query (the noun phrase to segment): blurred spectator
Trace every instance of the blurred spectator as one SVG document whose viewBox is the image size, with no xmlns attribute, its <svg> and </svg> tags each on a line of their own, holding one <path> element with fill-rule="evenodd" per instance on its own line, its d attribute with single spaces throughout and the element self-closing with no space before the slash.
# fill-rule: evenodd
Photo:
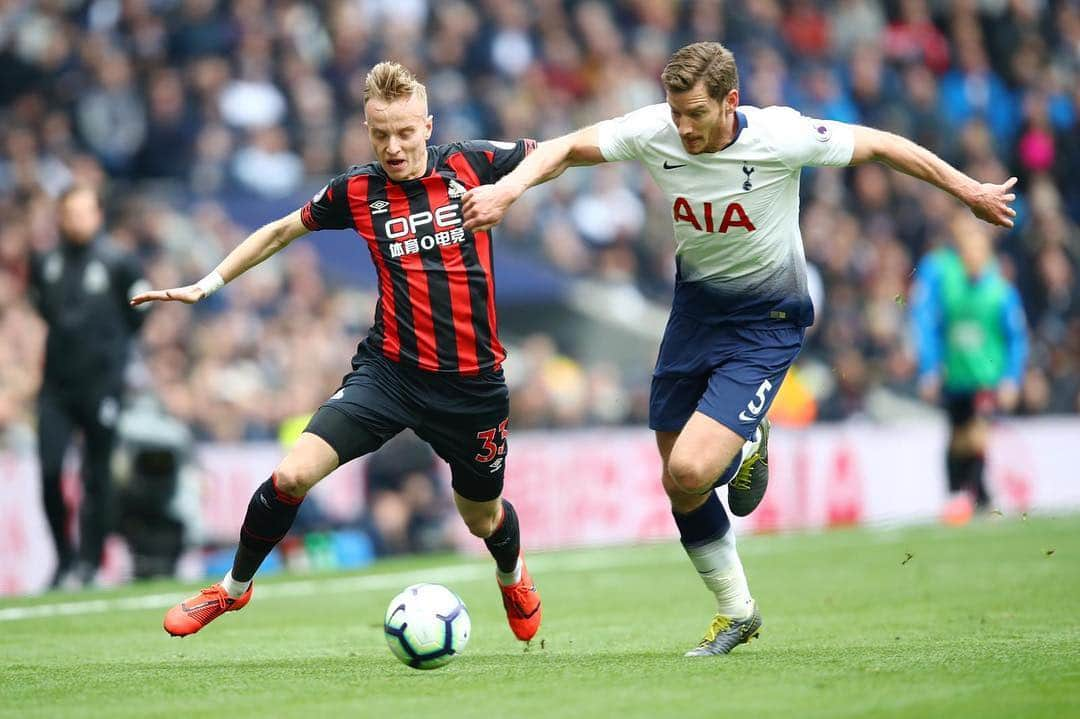
<svg viewBox="0 0 1080 719">
<path fill-rule="evenodd" d="M 76 113 L 80 135 L 111 175 L 125 176 L 132 174 L 134 160 L 147 134 L 146 114 L 140 89 L 136 84 L 129 58 L 116 49 L 101 49 L 101 56 L 96 59 L 95 83 L 80 94 L 77 104 Z"/>
</svg>

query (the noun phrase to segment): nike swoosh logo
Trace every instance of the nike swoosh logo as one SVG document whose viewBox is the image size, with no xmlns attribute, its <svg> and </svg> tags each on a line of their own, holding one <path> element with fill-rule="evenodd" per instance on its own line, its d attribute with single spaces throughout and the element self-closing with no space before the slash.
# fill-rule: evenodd
<svg viewBox="0 0 1080 719">
<path fill-rule="evenodd" d="M 687 166 L 684 164 L 670 164 L 667 160 L 663 164 L 663 168 L 667 170 L 676 169 Z"/>
<path fill-rule="evenodd" d="M 529 619 L 533 616 L 539 611 L 540 611 L 541 605 L 539 602 L 534 609 L 530 612 L 525 612 L 520 606 L 514 606 L 520 618 L 525 619 Z"/>
<path fill-rule="evenodd" d="M 184 604 L 181 605 L 182 610 L 187 612 L 191 612 L 196 610 L 218 604 L 217 601 L 212 600 L 191 606 Z"/>
<path fill-rule="evenodd" d="M 758 418 L 753 415 L 748 415 L 745 410 L 740 413 L 738 417 L 740 421 L 745 422 L 750 422 L 754 421 Z"/>
</svg>

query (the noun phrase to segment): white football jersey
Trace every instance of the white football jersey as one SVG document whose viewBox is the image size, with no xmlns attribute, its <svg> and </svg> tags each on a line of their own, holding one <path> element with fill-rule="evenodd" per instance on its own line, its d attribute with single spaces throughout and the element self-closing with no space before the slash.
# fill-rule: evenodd
<svg viewBox="0 0 1080 719">
<path fill-rule="evenodd" d="M 739 126 L 734 142 L 718 152 L 690 155 L 684 150 L 667 104 L 662 102 L 598 124 L 599 146 L 606 161 L 639 160 L 670 200 L 676 246 L 677 274 L 673 309 L 711 323 L 731 322 L 771 324 L 779 321 L 807 327 L 813 320 L 813 311 L 807 291 L 806 266 L 798 219 L 800 171 L 804 165 L 849 165 L 855 148 L 851 125 L 805 117 L 792 108 L 740 106 L 737 111 Z"/>
</svg>

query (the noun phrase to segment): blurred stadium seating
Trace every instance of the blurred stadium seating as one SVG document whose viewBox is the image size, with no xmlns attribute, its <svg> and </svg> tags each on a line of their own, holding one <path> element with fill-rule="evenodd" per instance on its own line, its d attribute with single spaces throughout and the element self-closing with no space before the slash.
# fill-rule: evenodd
<svg viewBox="0 0 1080 719">
<path fill-rule="evenodd" d="M 505 1 L 480 3 L 360 0 L 345 2 L 170 0 L 9 3 L 0 12 L 0 302 L 0 426 L 11 433 L 30 423 L 41 331 L 22 298 L 27 250 L 52 244 L 52 197 L 75 176 L 91 180 L 106 189 L 114 239 L 139 249 L 158 287 L 197 278 L 255 225 L 296 207 L 331 175 L 370 158 L 358 97 L 366 70 L 380 58 L 398 58 L 429 84 L 438 141 L 470 137 L 546 137 L 660 98 L 658 72 L 669 52 L 686 41 L 721 38 L 737 53 L 746 103 L 795 105 L 808 114 L 875 125 L 912 136 L 976 176 L 997 182 L 1014 173 L 1021 178 L 1018 227 L 998 239 L 1002 262 L 1021 285 L 1035 341 L 1022 412 L 1076 412 L 1080 398 L 1080 293 L 1075 282 L 1080 245 L 1079 10 L 1069 2 L 611 2 Z M 670 225 L 656 191 L 637 167 L 577 171 L 528 197 L 500 231 L 500 297 L 513 352 L 509 375 L 515 387 L 515 427 L 641 422 L 652 347 L 647 340 L 633 356 L 602 357 L 577 331 L 528 323 L 535 303 L 571 303 L 576 280 L 590 280 L 604 288 L 578 322 L 593 322 L 626 299 L 664 307 L 672 283 Z M 372 277 L 363 248 L 345 235 L 311 237 L 194 313 L 182 307 L 157 308 L 145 333 L 138 382 L 160 394 L 171 413 L 192 424 L 201 439 L 273 438 L 282 419 L 316 407 L 343 372 L 352 345 L 366 328 L 372 309 Z M 941 241 L 951 201 L 939 193 L 875 165 L 852 171 L 815 171 L 805 177 L 803 227 L 808 256 L 824 280 L 817 330 L 802 359 L 810 372 L 820 420 L 875 412 L 874 393 L 914 397 L 903 301 L 915 259 Z"/>
<path fill-rule="evenodd" d="M 437 142 L 474 137 L 543 139 L 662 98 L 658 75 L 670 52 L 686 42 L 719 38 L 737 54 L 745 104 L 791 104 L 811 115 L 877 126 L 913 137 L 980 180 L 1019 178 L 1016 228 L 996 235 L 1000 262 L 1021 288 L 1032 333 L 1032 361 L 1022 390 L 1022 415 L 1080 412 L 1080 7 L 1056 0 L 737 1 L 403 0 L 90 0 L 43 0 L 0 4 L 0 442 L 10 448 L 33 446 L 33 409 L 44 330 L 24 299 L 27 255 L 54 244 L 53 199 L 73 178 L 89 181 L 105 190 L 113 240 L 138 251 L 155 287 L 173 286 L 199 278 L 254 227 L 298 207 L 332 175 L 371 158 L 359 100 L 366 70 L 381 58 L 397 59 L 416 71 L 429 89 Z M 637 166 L 576 170 L 524 197 L 498 232 L 500 317 L 512 353 L 507 365 L 515 429 L 643 424 L 651 366 L 673 280 L 670 219 L 658 191 Z M 282 423 L 314 409 L 334 389 L 373 313 L 374 283 L 366 252 L 347 232 L 311 235 L 202 305 L 155 307 L 143 334 L 131 380 L 206 441 L 274 440 Z M 818 321 L 779 409 L 791 424 L 859 417 L 878 421 L 931 411 L 917 401 L 905 301 L 916 259 L 942 241 L 957 203 L 938 191 L 875 164 L 853 170 L 821 169 L 804 174 L 802 225 L 808 259 L 818 282 Z"/>
</svg>

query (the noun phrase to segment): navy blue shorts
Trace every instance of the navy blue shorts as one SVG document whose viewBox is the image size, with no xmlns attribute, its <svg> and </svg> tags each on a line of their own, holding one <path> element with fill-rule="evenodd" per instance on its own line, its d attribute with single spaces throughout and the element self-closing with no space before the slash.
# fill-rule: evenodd
<svg viewBox="0 0 1080 719">
<path fill-rule="evenodd" d="M 508 443 L 509 392 L 501 369 L 474 376 L 437 374 L 400 366 L 361 343 L 352 362 L 353 370 L 343 378 L 341 387 L 317 411 L 305 430 L 323 438 L 336 452 L 341 464 L 373 451 L 404 429 L 410 428 L 450 465 L 454 491 L 466 499 L 481 502 L 498 498 L 502 492 Z"/>
<path fill-rule="evenodd" d="M 651 385 L 649 423 L 652 430 L 674 432 L 681 431 L 693 413 L 698 410 L 749 440 L 771 405 L 787 371 L 801 350 L 806 330 L 801 327 L 750 328 L 730 325 L 711 325 L 674 313 L 669 319 L 661 345 Z"/>
</svg>

